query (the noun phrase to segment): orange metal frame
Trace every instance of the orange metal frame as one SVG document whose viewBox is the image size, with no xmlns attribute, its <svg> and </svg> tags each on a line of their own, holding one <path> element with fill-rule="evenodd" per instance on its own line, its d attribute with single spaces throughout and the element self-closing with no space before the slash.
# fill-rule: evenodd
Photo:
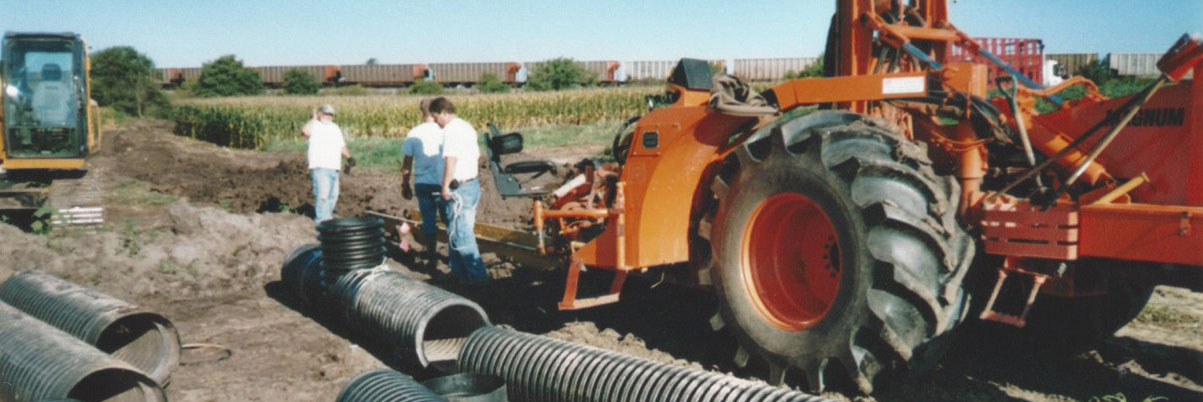
<svg viewBox="0 0 1203 402">
<path fill-rule="evenodd" d="M 1111 202 L 1083 206 L 1073 203 L 1046 210 L 1028 207 L 1022 200 L 1010 200 L 1010 205 L 984 203 L 989 196 L 980 189 L 988 167 L 984 143 L 967 120 L 951 125 L 943 124 L 929 111 L 881 101 L 925 95 L 929 86 L 985 98 L 987 86 L 985 66 L 968 63 L 947 63 L 946 54 L 954 44 L 975 55 L 982 46 L 949 22 L 945 0 L 915 0 L 911 2 L 925 26 L 886 23 L 880 13 L 901 8 L 901 0 L 839 0 L 834 25 L 837 40 L 834 77 L 794 79 L 772 88 L 781 111 L 826 102 L 855 112 L 882 116 L 900 127 L 904 134 L 932 143 L 953 161 L 962 184 L 961 218 L 986 224 L 987 252 L 1016 258 L 1033 257 L 1073 260 L 1080 256 L 1168 262 L 1203 266 L 1203 234 L 1195 227 L 1203 225 L 1203 118 L 1203 84 L 1199 80 L 1166 87 L 1145 106 L 1146 115 L 1126 129 L 1088 171 L 1084 181 L 1110 191 L 1115 177 L 1132 178 L 1147 172 L 1150 184 L 1129 186 Z M 569 290 L 561 307 L 574 308 L 576 278 L 583 266 L 613 269 L 622 274 L 633 269 L 690 261 L 689 235 L 697 226 L 698 212 L 710 196 L 704 184 L 712 181 L 713 165 L 728 155 L 751 131 L 770 120 L 722 115 L 707 106 L 709 92 L 673 87 L 679 97 L 673 105 L 651 111 L 639 121 L 620 180 L 625 186 L 626 203 L 620 212 L 604 210 L 567 213 L 537 209 L 536 226 L 549 217 L 605 217 L 612 221 L 601 235 L 573 251 Z M 1107 100 L 1096 94 L 1063 104 L 1062 111 L 1036 116 L 1034 96 L 1047 96 L 1069 85 L 1047 90 L 1027 88 L 1019 93 L 1020 111 L 1001 106 L 1008 124 L 1023 118 L 1036 150 L 1048 156 L 1055 153 L 1126 100 Z M 923 56 L 940 64 L 940 68 L 909 61 L 883 72 L 874 51 L 874 37 L 898 48 L 916 43 L 929 50 Z M 1203 77 L 1197 48 L 1161 67 L 1180 76 L 1191 64 L 1196 77 Z M 1079 153 L 1070 153 L 1058 161 L 1067 171 L 1081 162 L 1092 142 L 1086 142 Z M 641 139 L 652 132 L 659 136 L 658 146 L 648 149 Z M 616 275 L 613 301 L 622 284 Z M 1164 122 L 1180 123 L 1168 128 Z"/>
</svg>

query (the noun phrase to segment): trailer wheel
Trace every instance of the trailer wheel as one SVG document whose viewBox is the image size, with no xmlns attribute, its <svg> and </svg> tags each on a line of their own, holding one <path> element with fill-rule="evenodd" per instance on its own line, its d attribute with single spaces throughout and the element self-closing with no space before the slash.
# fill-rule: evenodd
<svg viewBox="0 0 1203 402">
<path fill-rule="evenodd" d="M 722 300 L 721 317 L 745 349 L 768 360 L 771 382 L 780 383 L 790 369 L 798 369 L 814 392 L 841 383 L 869 394 L 879 381 L 908 372 L 923 371 L 942 355 L 952 328 L 964 319 L 968 299 L 961 282 L 975 251 L 973 241 L 955 222 L 959 188 L 952 178 L 935 175 L 922 145 L 899 137 L 881 120 L 843 111 L 821 111 L 780 122 L 757 133 L 726 162 L 737 166 L 718 176 L 713 187 L 719 204 L 712 222 L 710 236 L 715 265 L 711 278 Z"/>
</svg>

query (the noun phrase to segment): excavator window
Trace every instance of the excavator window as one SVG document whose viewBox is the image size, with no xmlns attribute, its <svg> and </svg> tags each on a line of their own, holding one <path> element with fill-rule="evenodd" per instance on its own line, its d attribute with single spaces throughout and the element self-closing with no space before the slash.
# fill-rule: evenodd
<svg viewBox="0 0 1203 402">
<path fill-rule="evenodd" d="M 58 37 L 9 37 L 4 40 L 4 89 L 3 94 L 5 146 L 9 157 L 79 157 L 86 151 L 86 128 L 80 117 L 85 116 L 82 65 L 81 57 L 74 38 Z"/>
</svg>

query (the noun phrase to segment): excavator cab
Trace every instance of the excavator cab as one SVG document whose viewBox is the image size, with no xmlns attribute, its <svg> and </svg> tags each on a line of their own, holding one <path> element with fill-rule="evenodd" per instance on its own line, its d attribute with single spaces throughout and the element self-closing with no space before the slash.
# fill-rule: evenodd
<svg viewBox="0 0 1203 402">
<path fill-rule="evenodd" d="M 53 34 L 7 33 L 3 40 L 3 136 L 1 142 L 3 153 L 0 157 L 4 168 L 54 169 L 82 167 L 82 161 L 93 143 L 88 122 L 94 110 L 90 110 L 87 76 L 87 47 L 79 35 L 69 33 Z M 63 160 L 79 161 L 64 165 Z"/>
</svg>

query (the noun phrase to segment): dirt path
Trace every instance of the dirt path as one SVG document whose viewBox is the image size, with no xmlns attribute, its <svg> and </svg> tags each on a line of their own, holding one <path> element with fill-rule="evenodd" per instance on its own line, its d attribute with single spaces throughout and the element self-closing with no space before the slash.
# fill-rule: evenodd
<svg viewBox="0 0 1203 402">
<path fill-rule="evenodd" d="M 108 224 L 98 231 L 61 230 L 48 235 L 29 234 L 0 223 L 0 279 L 20 269 L 39 269 L 58 274 L 166 314 L 177 324 L 185 343 L 216 343 L 234 350 L 231 358 L 219 362 L 198 351 L 188 352 L 167 391 L 172 401 L 330 401 L 354 373 L 391 364 L 409 370 L 345 328 L 300 312 L 278 284 L 280 262 L 288 251 L 315 238 L 312 220 L 292 213 L 274 213 L 282 209 L 305 212 L 310 196 L 301 153 L 258 153 L 229 150 L 171 135 L 168 124 L 160 122 L 137 122 L 107 134 L 107 144 L 89 164 L 105 193 Z M 1203 294 L 1161 286 L 1149 306 L 1158 313 L 1131 323 L 1097 350 L 1074 356 L 1057 356 L 1026 350 L 1001 349 L 991 340 L 958 339 L 947 359 L 932 375 L 875 396 L 879 401 L 1071 401 L 1122 394 L 1127 402 L 1162 396 L 1176 402 L 1203 399 Z M 459 291 L 483 305 L 495 323 L 673 363 L 723 371 L 746 377 L 760 374 L 764 367 L 735 368 L 730 362 L 737 345 L 730 336 L 710 330 L 707 320 L 718 306 L 712 294 L 639 279 L 630 281 L 622 303 L 578 312 L 555 312 L 563 281 L 559 274 L 520 270 L 486 288 Z M 396 177 L 388 172 L 358 172 L 345 179 L 337 214 L 347 215 L 367 208 L 397 213 L 414 206 L 400 199 Z M 486 194 L 481 206 L 482 220 L 513 226 L 527 225 L 528 202 L 521 200 L 499 200 L 484 175 Z M 568 150 L 542 151 L 547 156 L 571 160 Z M 582 157 L 597 150 L 577 151 Z"/>
</svg>

